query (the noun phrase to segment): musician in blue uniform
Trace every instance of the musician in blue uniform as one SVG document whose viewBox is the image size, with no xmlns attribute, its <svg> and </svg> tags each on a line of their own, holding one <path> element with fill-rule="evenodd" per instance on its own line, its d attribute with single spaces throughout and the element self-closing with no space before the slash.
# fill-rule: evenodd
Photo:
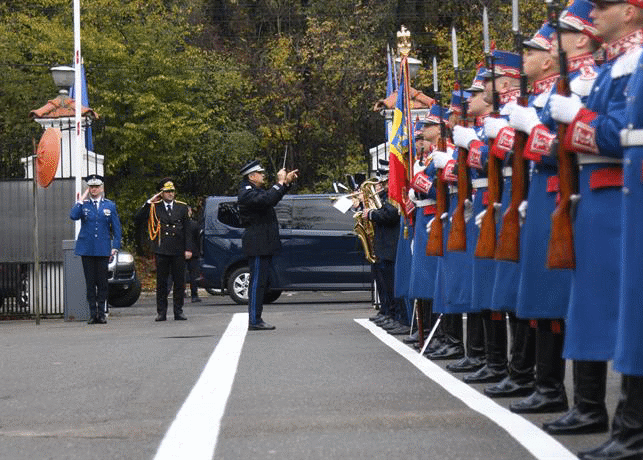
<svg viewBox="0 0 643 460">
<path fill-rule="evenodd" d="M 626 89 L 631 76 L 638 63 L 637 49 L 643 38 L 643 16 L 635 0 L 616 2 L 602 0 L 596 2 L 591 14 L 599 37 L 603 39 L 606 56 L 584 107 L 579 97 L 551 96 L 551 112 L 554 119 L 563 123 L 569 123 L 565 139 L 561 140 L 567 149 L 578 153 L 579 173 L 579 196 L 574 224 L 574 245 L 576 265 L 572 278 L 572 287 L 566 327 L 564 357 L 581 361 L 608 361 L 614 357 L 618 317 L 621 246 L 621 212 L 623 176 L 622 160 L 623 150 L 620 140 L 620 132 L 626 123 Z M 614 457 L 590 453 L 580 458 L 634 458 L 620 456 Z M 604 379 L 598 391 L 605 392 Z"/>
<path fill-rule="evenodd" d="M 75 246 L 75 254 L 81 256 L 86 285 L 87 296 L 90 312 L 89 324 L 106 324 L 106 315 L 108 287 L 108 265 L 110 256 L 115 256 L 121 245 L 121 227 L 115 203 L 103 196 L 104 190 L 103 177 L 97 174 L 93 174 L 84 178 L 88 186 L 80 200 L 72 208 L 70 214 L 72 220 L 81 220 L 81 227 Z"/>
</svg>

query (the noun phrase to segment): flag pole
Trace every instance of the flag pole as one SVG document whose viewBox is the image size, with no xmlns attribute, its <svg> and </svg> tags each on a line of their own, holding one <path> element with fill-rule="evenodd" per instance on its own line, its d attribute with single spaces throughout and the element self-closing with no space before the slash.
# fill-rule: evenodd
<svg viewBox="0 0 643 460">
<path fill-rule="evenodd" d="M 75 96 L 75 153 L 73 161 L 73 171 L 75 178 L 75 197 L 78 201 L 81 195 L 81 179 L 82 171 L 81 167 L 82 155 L 82 140 L 81 119 L 82 101 L 81 78 L 81 50 L 80 27 L 80 0 L 74 0 L 74 57 L 75 79 L 75 88 L 77 88 Z M 75 236 L 77 237 L 80 230 L 80 220 L 75 220 Z"/>
</svg>

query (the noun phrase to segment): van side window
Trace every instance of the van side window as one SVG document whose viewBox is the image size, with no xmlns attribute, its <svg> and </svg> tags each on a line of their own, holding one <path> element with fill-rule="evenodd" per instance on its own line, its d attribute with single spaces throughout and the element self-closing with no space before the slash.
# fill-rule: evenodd
<svg viewBox="0 0 643 460">
<path fill-rule="evenodd" d="M 239 211 L 237 202 L 221 202 L 218 207 L 218 220 L 222 223 L 229 226 L 237 228 L 242 228 L 241 224 L 240 219 Z"/>
<path fill-rule="evenodd" d="M 292 228 L 292 200 L 284 198 L 275 206 L 275 212 L 277 216 L 279 223 L 279 227 L 282 229 L 288 229 Z"/>
<path fill-rule="evenodd" d="M 322 198 L 315 198 L 299 199 L 293 200 L 293 229 L 335 230 L 348 231 L 352 230 L 354 226 L 353 212 L 342 213 L 332 206 L 331 198 L 325 197 Z"/>
</svg>

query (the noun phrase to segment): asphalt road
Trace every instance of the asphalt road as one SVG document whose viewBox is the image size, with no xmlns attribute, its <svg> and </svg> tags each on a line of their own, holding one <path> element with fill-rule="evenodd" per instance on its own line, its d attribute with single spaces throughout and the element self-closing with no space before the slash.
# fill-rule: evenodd
<svg viewBox="0 0 643 460">
<path fill-rule="evenodd" d="M 275 303 L 265 307 L 264 319 L 278 327 L 276 331 L 248 331 L 243 341 L 234 380 L 216 439 L 215 459 L 536 459 L 517 438 L 513 428 L 501 428 L 490 414 L 476 411 L 437 383 L 446 362 L 441 362 L 437 378 L 432 378 L 354 319 L 372 316 L 368 293 L 286 293 Z M 28 321 L 0 321 L 0 460 L 67 459 L 152 459 L 160 453 L 163 439 L 200 376 L 235 315 L 245 310 L 225 297 L 203 296 L 205 302 L 185 305 L 188 321 L 155 323 L 154 299 L 147 293 L 133 308 L 112 309 L 107 326 L 43 319 L 40 326 Z M 607 435 L 560 436 L 556 439 L 571 452 L 601 444 Z M 608 379 L 608 411 L 614 413 L 620 376 L 611 373 Z M 557 416 L 543 414 L 524 417 L 536 426 Z M 551 439 L 537 429 L 532 435 L 536 444 Z M 175 458 L 196 459 L 187 449 Z M 475 391 L 477 401 L 486 404 L 491 401 Z M 506 408 L 513 399 L 495 401 Z M 568 372 L 568 394 L 571 398 L 571 372 Z M 187 421 L 195 427 L 201 422 L 196 419 Z"/>
</svg>

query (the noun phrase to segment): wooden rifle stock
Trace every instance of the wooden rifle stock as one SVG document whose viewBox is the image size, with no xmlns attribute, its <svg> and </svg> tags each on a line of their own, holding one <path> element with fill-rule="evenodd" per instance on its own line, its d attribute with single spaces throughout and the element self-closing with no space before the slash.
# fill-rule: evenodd
<svg viewBox="0 0 643 460">
<path fill-rule="evenodd" d="M 480 230 L 474 256 L 478 258 L 487 259 L 493 259 L 495 254 L 496 240 L 495 203 L 500 201 L 500 185 L 502 180 L 500 166 L 500 159 L 489 153 L 487 166 L 488 186 L 488 203 L 485 214 L 482 219 Z"/>
<path fill-rule="evenodd" d="M 436 175 L 437 177 L 435 182 L 436 192 L 436 213 L 434 218 L 431 222 L 429 235 L 426 247 L 426 255 L 431 256 L 443 256 L 444 251 L 443 244 L 443 222 L 441 217 L 443 213 L 447 212 L 447 184 L 443 177 L 444 169 L 438 169 Z M 442 137 L 437 144 L 440 151 L 446 151 L 446 140 Z"/>
<path fill-rule="evenodd" d="M 470 177 L 469 170 L 467 166 L 467 159 L 468 153 L 466 149 L 458 148 L 457 169 L 458 200 L 457 205 L 452 215 L 449 234 L 447 242 L 447 251 L 458 251 L 462 252 L 466 251 L 466 233 L 465 210 L 465 200 L 471 197 Z"/>
<path fill-rule="evenodd" d="M 547 255 L 547 269 L 575 269 L 575 257 L 573 239 L 573 229 L 571 213 L 571 195 L 576 193 L 578 185 L 578 172 L 576 155 L 566 150 L 564 146 L 567 124 L 558 123 L 558 132 L 557 152 L 560 201 L 551 215 L 551 229 Z M 570 92 L 568 79 L 561 78 L 558 82 L 557 89 L 559 94 L 569 96 Z"/>
<path fill-rule="evenodd" d="M 511 197 L 509 205 L 504 214 L 495 252 L 495 258 L 498 260 L 504 260 L 518 262 L 520 257 L 520 216 L 519 207 L 521 203 L 525 198 L 527 193 L 528 174 L 527 163 L 523 155 L 526 142 L 528 137 L 526 133 L 516 130 L 514 140 L 514 144 L 512 158 L 512 174 Z M 520 97 L 518 103 L 523 107 L 527 106 L 527 97 Z"/>
</svg>

